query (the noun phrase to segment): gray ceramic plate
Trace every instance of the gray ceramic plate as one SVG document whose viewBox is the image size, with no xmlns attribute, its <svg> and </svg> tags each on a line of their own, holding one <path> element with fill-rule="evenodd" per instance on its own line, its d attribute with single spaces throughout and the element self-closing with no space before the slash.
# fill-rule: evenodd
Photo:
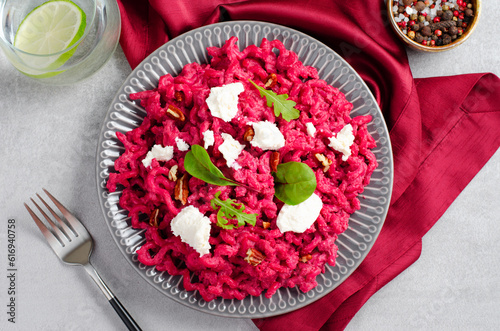
<svg viewBox="0 0 500 331">
<path fill-rule="evenodd" d="M 133 267 L 150 284 L 173 300 L 200 311 L 221 316 L 244 318 L 263 318 L 286 313 L 305 306 L 324 296 L 344 281 L 361 263 L 373 245 L 382 227 L 387 211 L 392 190 L 393 172 L 393 161 L 388 131 L 381 113 L 371 93 L 363 81 L 349 65 L 336 53 L 325 45 L 309 36 L 286 27 L 262 22 L 244 21 L 234 21 L 197 28 L 166 43 L 144 60 L 128 77 L 116 95 L 105 118 L 99 141 L 96 164 L 99 200 L 109 229 L 120 250 Z M 172 276 L 139 263 L 135 252 L 145 241 L 143 232 L 131 228 L 127 213 L 118 206 L 120 192 L 108 193 L 105 186 L 109 173 L 113 171 L 114 162 L 124 149 L 116 137 L 116 133 L 129 131 L 140 125 L 146 112 L 138 103 L 127 98 L 130 93 L 156 88 L 159 77 L 167 73 L 178 75 L 183 66 L 194 61 L 201 63 L 208 62 L 206 46 L 220 46 L 232 36 L 237 36 L 240 49 L 252 44 L 260 45 L 262 38 L 282 40 L 286 48 L 297 53 L 304 64 L 316 67 L 321 78 L 342 91 L 353 105 L 352 116 L 370 114 L 373 118 L 368 128 L 378 145 L 373 151 L 379 164 L 361 198 L 361 209 L 351 216 L 348 229 L 336 241 L 339 248 L 335 267 L 326 265 L 325 273 L 317 277 L 318 286 L 304 294 L 297 288 L 281 288 L 270 300 L 263 296 L 248 297 L 243 300 L 218 299 L 208 302 L 204 301 L 197 291 L 189 292 L 183 289 L 181 276 Z"/>
</svg>

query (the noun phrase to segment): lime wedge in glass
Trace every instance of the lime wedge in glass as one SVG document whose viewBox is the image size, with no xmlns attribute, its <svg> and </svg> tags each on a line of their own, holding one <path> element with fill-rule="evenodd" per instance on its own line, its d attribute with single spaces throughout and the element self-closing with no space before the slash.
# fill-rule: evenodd
<svg viewBox="0 0 500 331">
<path fill-rule="evenodd" d="M 63 71 L 52 71 L 63 65 L 74 53 L 77 47 L 73 47 L 66 52 L 60 53 L 77 42 L 78 42 L 85 32 L 86 22 L 86 15 L 77 5 L 68 0 L 52 0 L 42 4 L 31 11 L 20 24 L 14 39 L 14 46 L 25 53 L 20 52 L 19 56 L 32 70 L 23 70 L 23 73 L 34 77 L 41 78 L 53 76 Z"/>
</svg>

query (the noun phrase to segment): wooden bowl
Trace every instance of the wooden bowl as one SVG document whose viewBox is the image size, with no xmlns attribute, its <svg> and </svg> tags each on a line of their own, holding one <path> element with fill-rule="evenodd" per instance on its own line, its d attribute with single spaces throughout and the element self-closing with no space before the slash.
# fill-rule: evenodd
<svg viewBox="0 0 500 331">
<path fill-rule="evenodd" d="M 406 43 L 406 44 L 412 48 L 420 51 L 433 52 L 440 52 L 444 51 L 449 50 L 458 46 L 465 42 L 475 29 L 479 20 L 481 12 L 481 0 L 472 0 L 471 2 L 473 5 L 474 12 L 474 16 L 467 29 L 463 34 L 463 35 L 454 40 L 450 44 L 439 46 L 422 45 L 421 43 L 418 43 L 411 39 L 401 31 L 394 17 L 392 10 L 394 3 L 399 1 L 391 0 L 387 0 L 387 8 L 388 12 L 389 20 L 393 29 L 396 33 L 399 39 Z"/>
</svg>

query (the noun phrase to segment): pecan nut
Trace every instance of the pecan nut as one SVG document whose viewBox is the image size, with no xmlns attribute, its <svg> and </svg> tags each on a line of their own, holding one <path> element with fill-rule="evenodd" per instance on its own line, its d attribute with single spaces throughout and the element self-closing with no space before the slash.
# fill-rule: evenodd
<svg viewBox="0 0 500 331">
<path fill-rule="evenodd" d="M 255 133 L 252 127 L 248 126 L 246 130 L 243 137 L 244 141 L 250 142 L 251 141 L 252 141 L 255 134 Z"/>
<path fill-rule="evenodd" d="M 277 83 L 277 75 L 274 73 L 272 73 L 268 75 L 265 81 L 264 88 L 270 88 L 274 87 Z"/>
<path fill-rule="evenodd" d="M 158 227 L 158 219 L 159 209 L 157 208 L 156 207 L 150 215 L 149 220 L 149 222 L 150 226 L 157 227 Z"/>
<path fill-rule="evenodd" d="M 167 115 L 174 120 L 185 121 L 185 117 L 181 110 L 175 106 L 171 105 L 169 105 L 166 111 Z"/>
<path fill-rule="evenodd" d="M 185 173 L 182 177 L 177 179 L 174 191 L 174 198 L 179 201 L 184 205 L 188 202 L 187 201 L 189 194 L 188 183 L 187 174 Z"/>
<path fill-rule="evenodd" d="M 270 159 L 270 167 L 272 172 L 277 172 L 277 167 L 280 162 L 280 153 L 275 151 L 276 152 L 272 152 Z"/>
<path fill-rule="evenodd" d="M 265 259 L 265 254 L 264 256 L 261 252 L 254 248 L 250 248 L 247 252 L 247 256 L 243 259 L 253 266 L 257 266 L 259 264 Z"/>
<path fill-rule="evenodd" d="M 168 173 L 168 179 L 172 181 L 177 181 L 177 175 L 178 165 L 173 165 L 175 166 L 172 166 Z"/>
<path fill-rule="evenodd" d="M 328 171 L 330 167 L 333 162 L 325 156 L 323 154 L 317 153 L 316 152 L 315 156 L 318 161 L 323 165 L 323 172 L 327 172 Z"/>
</svg>

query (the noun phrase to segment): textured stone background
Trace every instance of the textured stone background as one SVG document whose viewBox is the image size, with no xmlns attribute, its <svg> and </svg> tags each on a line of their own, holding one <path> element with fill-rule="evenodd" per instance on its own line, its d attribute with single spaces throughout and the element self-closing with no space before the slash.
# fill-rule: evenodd
<svg viewBox="0 0 500 331">
<path fill-rule="evenodd" d="M 17 219 L 18 267 L 17 324 L 7 323 L 7 280 L 5 276 L 0 277 L 0 330 L 123 330 L 124 326 L 97 288 L 81 268 L 65 266 L 55 258 L 24 208 L 23 203 L 44 187 L 50 190 L 71 210 L 82 219 L 96 240 L 92 261 L 99 272 L 144 330 L 256 330 L 251 321 L 216 317 L 187 308 L 168 299 L 144 281 L 124 259 L 113 241 L 101 214 L 96 192 L 95 169 L 95 153 L 102 120 L 116 92 L 131 70 L 119 47 L 109 63 L 93 77 L 77 85 L 66 87 L 42 86 L 19 74 L 8 62 L 4 55 L 0 54 L 0 221 L 0 269 L 7 269 L 6 222 L 9 218 Z M 500 182 L 500 153 L 498 151 L 424 238 L 422 255 L 417 262 L 373 296 L 350 323 L 347 330 L 425 330 L 463 329 L 490 330 L 500 325 L 498 310 L 500 303 L 500 268 L 498 256 L 500 249 L 500 205 L 498 201 Z M 490 71 L 500 76 L 500 40 L 496 35 L 497 18 L 496 1 L 484 1 L 482 18 L 476 31 L 465 44 L 454 50 L 439 54 L 408 52 L 414 77 L 425 77 Z"/>
</svg>

